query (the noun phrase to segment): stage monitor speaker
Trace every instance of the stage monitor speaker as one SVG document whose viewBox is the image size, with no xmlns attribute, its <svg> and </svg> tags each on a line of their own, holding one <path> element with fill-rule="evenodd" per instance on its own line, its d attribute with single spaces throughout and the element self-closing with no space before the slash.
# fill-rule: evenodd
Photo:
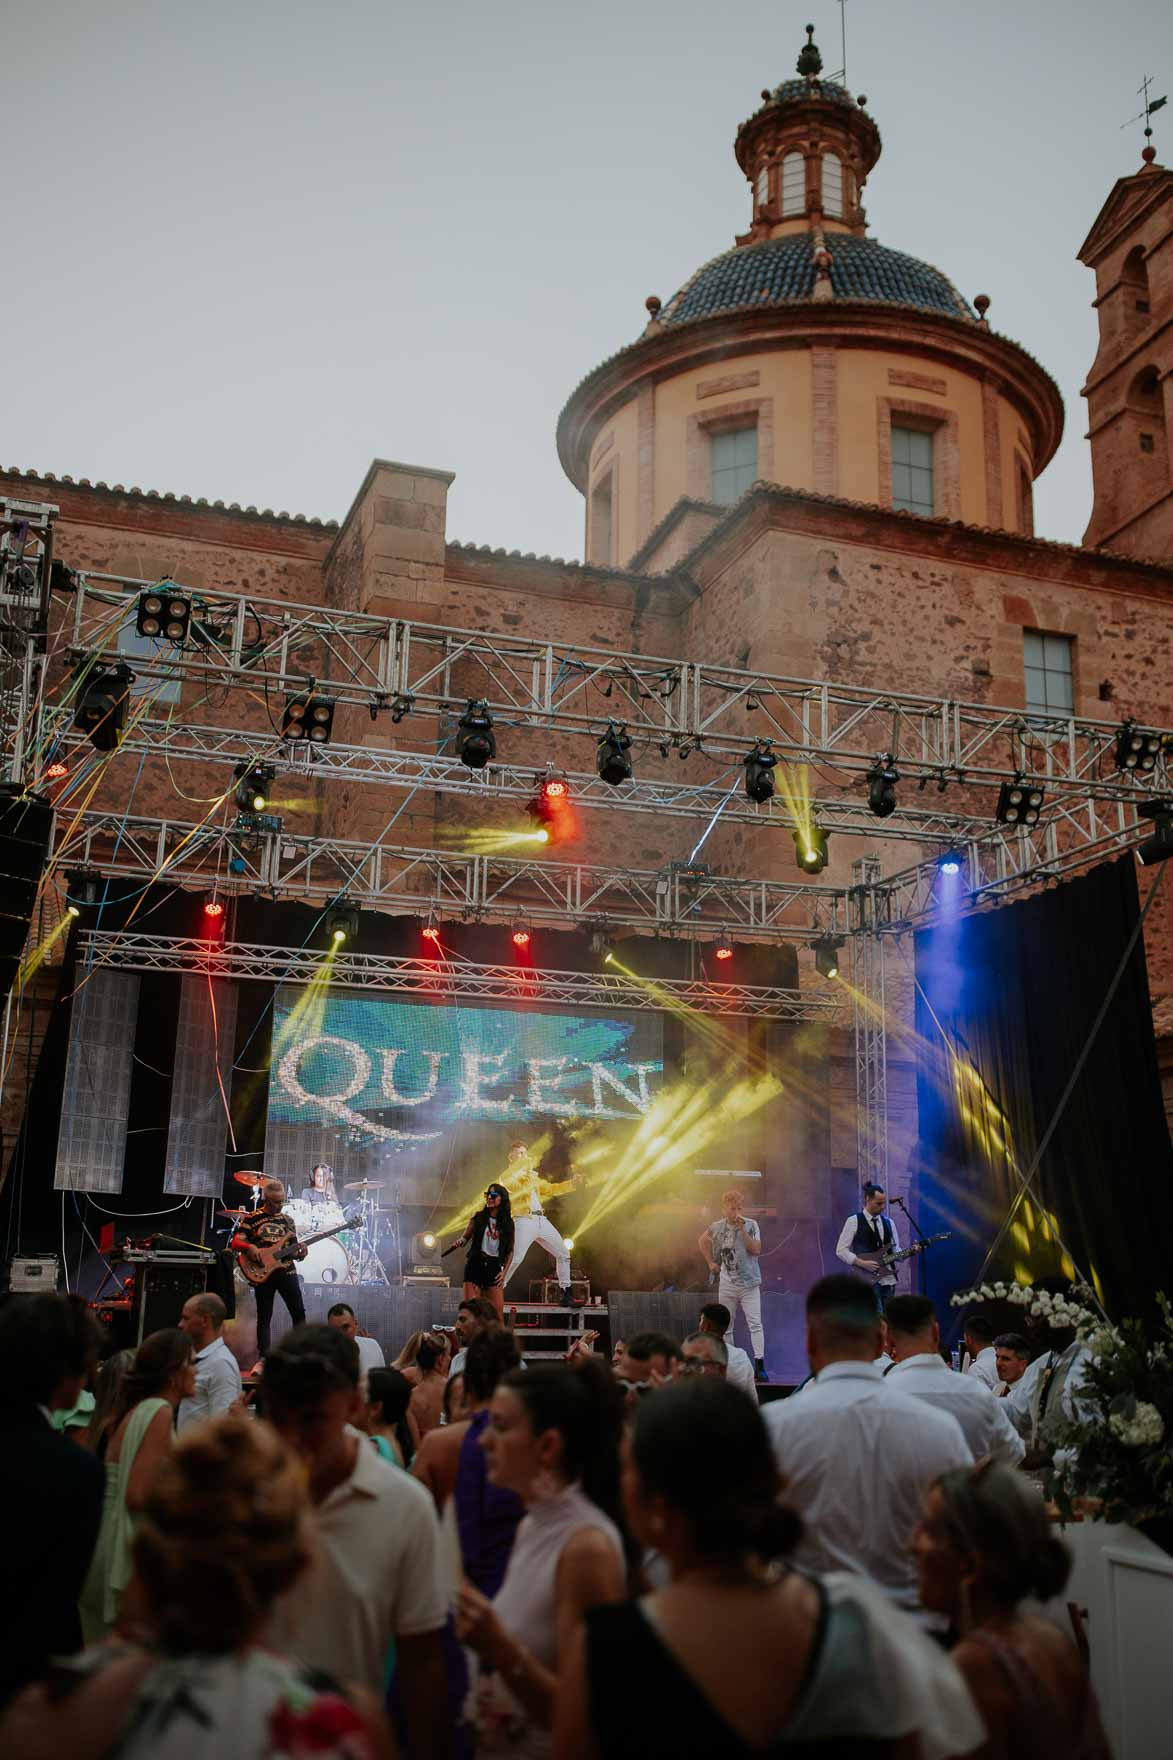
<svg viewBox="0 0 1173 1760">
<path fill-rule="evenodd" d="M 177 1326 L 184 1305 L 191 1296 L 205 1293 L 208 1275 L 206 1266 L 144 1264 L 139 1267 L 136 1279 L 136 1343 L 156 1331 Z"/>
<path fill-rule="evenodd" d="M 7 997 L 17 972 L 28 934 L 39 885 L 48 851 L 53 819 L 52 809 L 45 797 L 25 792 L 18 783 L 0 783 L 0 1001 Z"/>
</svg>

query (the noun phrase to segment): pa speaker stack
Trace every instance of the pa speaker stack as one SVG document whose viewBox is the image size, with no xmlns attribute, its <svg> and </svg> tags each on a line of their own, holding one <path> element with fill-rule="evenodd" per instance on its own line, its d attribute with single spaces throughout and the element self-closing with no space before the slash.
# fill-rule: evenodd
<svg viewBox="0 0 1173 1760">
<path fill-rule="evenodd" d="M 17 973 L 28 934 L 39 885 L 49 849 L 53 811 L 43 796 L 25 792 L 18 783 L 0 783 L 0 1003 L 7 997 Z"/>
</svg>

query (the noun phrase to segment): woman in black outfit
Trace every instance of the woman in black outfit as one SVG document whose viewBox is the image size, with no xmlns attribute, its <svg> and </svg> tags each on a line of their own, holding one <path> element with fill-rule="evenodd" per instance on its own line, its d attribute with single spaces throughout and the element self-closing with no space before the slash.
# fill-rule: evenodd
<svg viewBox="0 0 1173 1760">
<path fill-rule="evenodd" d="M 460 1243 L 470 1247 L 465 1265 L 463 1295 L 466 1300 L 479 1296 L 488 1299 L 495 1309 L 499 1320 L 503 1322 L 503 1291 L 513 1257 L 515 1229 L 509 1194 L 502 1185 L 494 1183 L 486 1189 L 484 1207 L 473 1215 Z"/>
<path fill-rule="evenodd" d="M 592 1607 L 562 1675 L 554 1726 L 553 1760 L 745 1760 L 766 1755 L 793 1760 L 921 1760 L 971 1753 L 983 1732 L 963 1682 L 945 1654 L 867 1580 L 839 1572 L 820 1580 L 786 1568 L 783 1561 L 800 1537 L 799 1517 L 779 1502 L 779 1472 L 761 1414 L 739 1389 L 699 1376 L 658 1390 L 638 1406 L 623 1455 L 622 1494 L 629 1531 L 670 1566 L 671 1582 L 634 1603 Z"/>
</svg>

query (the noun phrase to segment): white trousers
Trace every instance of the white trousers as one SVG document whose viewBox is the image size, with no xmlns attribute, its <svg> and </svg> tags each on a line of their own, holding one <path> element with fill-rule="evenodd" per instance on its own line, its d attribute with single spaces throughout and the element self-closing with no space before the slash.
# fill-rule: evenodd
<svg viewBox="0 0 1173 1760">
<path fill-rule="evenodd" d="M 730 1311 L 731 1320 L 727 1336 L 731 1342 L 734 1338 L 735 1323 L 739 1306 L 743 1312 L 748 1326 L 751 1343 L 751 1356 L 756 1360 L 764 1358 L 764 1332 L 761 1320 L 761 1286 L 748 1290 L 730 1285 L 723 1274 L 718 1285 L 718 1301 Z"/>
<path fill-rule="evenodd" d="M 554 1257 L 556 1277 L 564 1288 L 570 1283 L 571 1273 L 569 1256 L 563 1244 L 563 1238 L 543 1213 L 528 1213 L 514 1218 L 515 1230 L 513 1265 L 510 1278 L 515 1275 L 531 1245 L 537 1242 Z"/>
</svg>

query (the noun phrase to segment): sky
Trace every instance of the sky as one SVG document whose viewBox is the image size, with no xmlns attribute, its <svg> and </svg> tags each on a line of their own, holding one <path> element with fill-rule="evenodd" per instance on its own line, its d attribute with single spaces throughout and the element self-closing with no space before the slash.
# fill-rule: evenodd
<svg viewBox="0 0 1173 1760">
<path fill-rule="evenodd" d="M 15 0 L 8 12 L 0 147 L 7 185 L 0 463 L 340 520 L 374 456 L 452 470 L 448 538 L 574 558 L 582 554 L 582 501 L 559 467 L 553 436 L 561 405 L 587 371 L 640 334 L 647 294 L 669 295 L 749 222 L 749 191 L 731 153 L 736 126 L 760 105 L 759 90 L 790 77 L 810 19 L 830 74 L 842 64 L 837 0 L 745 0 L 726 8 L 684 0 L 506 0 L 505 5 L 318 0 L 103 0 Z M 846 0 L 847 86 L 866 96 L 885 148 L 865 193 L 871 236 L 940 267 L 967 297 L 988 293 L 990 326 L 1025 346 L 1057 379 L 1068 412 L 1063 446 L 1035 489 L 1038 534 L 1078 543 L 1091 509 L 1082 384 L 1096 348 L 1093 277 L 1074 257 L 1116 178 L 1140 168 L 1140 80 L 1152 73 L 1157 96 L 1173 88 L 1173 10 L 1165 0 L 1121 0 L 1108 12 L 1092 1 Z M 1173 164 L 1173 104 L 1153 119 L 1160 160 Z"/>
</svg>

